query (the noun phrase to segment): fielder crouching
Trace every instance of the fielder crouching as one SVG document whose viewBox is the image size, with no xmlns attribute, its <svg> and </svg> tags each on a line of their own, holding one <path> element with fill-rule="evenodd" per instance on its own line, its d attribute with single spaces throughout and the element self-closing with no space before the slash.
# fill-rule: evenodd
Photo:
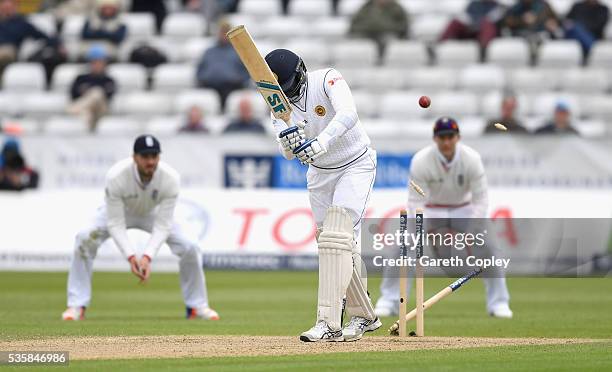
<svg viewBox="0 0 612 372">
<path fill-rule="evenodd" d="M 300 58 L 292 52 L 284 49 L 277 49 L 268 54 L 265 59 L 291 103 L 293 107 L 290 128 L 282 121 L 273 118 L 274 127 L 279 138 L 280 151 L 286 159 L 298 158 L 303 164 L 309 164 L 307 182 L 311 207 L 318 229 L 319 276 L 318 293 L 318 308 L 315 326 L 300 335 L 300 340 L 307 342 L 320 341 L 352 341 L 360 339 L 364 333 L 378 329 L 382 324 L 375 314 L 367 290 L 366 274 L 361 272 L 361 264 L 359 240 L 361 219 L 367 207 L 376 173 L 376 152 L 369 147 L 370 141 L 359 120 L 350 89 L 340 73 L 334 69 L 325 69 L 309 72 Z M 341 323 L 344 297 L 346 297 L 346 314 L 349 321 L 344 327 Z"/>
<path fill-rule="evenodd" d="M 174 220 L 173 215 L 179 192 L 180 175 L 168 165 L 160 160 L 161 145 L 157 139 L 149 135 L 143 135 L 136 139 L 133 150 L 134 155 L 115 164 L 106 175 L 105 205 L 98 209 L 96 217 L 90 226 L 77 234 L 73 259 L 69 273 L 67 297 L 68 308 L 62 315 L 63 320 L 82 320 L 91 299 L 91 285 L 93 261 L 99 248 L 110 236 L 130 264 L 133 273 L 144 282 L 148 280 L 151 272 L 151 262 L 164 242 L 168 244 L 173 254 L 179 257 L 180 281 L 188 318 L 219 319 L 219 315 L 209 307 L 201 256 L 198 243 L 186 237 L 179 226 Z M 138 259 L 126 232 L 130 228 L 138 228 L 151 234 L 143 255 Z"/>
</svg>

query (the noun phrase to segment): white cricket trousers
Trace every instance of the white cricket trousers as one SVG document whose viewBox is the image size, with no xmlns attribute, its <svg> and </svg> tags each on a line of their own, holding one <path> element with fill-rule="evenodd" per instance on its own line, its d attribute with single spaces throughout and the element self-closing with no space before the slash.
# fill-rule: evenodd
<svg viewBox="0 0 612 372">
<path fill-rule="evenodd" d="M 91 286 L 93 262 L 99 248 L 110 236 L 107 227 L 107 220 L 105 207 L 100 207 L 91 225 L 77 234 L 75 244 L 74 253 L 68 277 L 67 292 L 67 303 L 69 307 L 89 306 L 92 294 Z M 202 264 L 202 259 L 199 247 L 196 242 L 189 239 L 183 234 L 179 225 L 175 223 L 166 242 L 174 255 L 179 257 L 180 282 L 185 305 L 192 308 L 201 306 L 208 307 L 208 300 L 205 279 Z M 155 216 L 141 217 L 126 216 L 126 227 L 138 229 L 151 233 Z"/>
<path fill-rule="evenodd" d="M 318 227 L 322 227 L 327 210 L 332 205 L 344 208 L 349 214 L 353 222 L 355 243 L 353 249 L 353 264 L 359 274 L 363 287 L 367 289 L 367 276 L 361 260 L 361 246 L 360 242 L 361 220 L 366 211 L 369 201 L 376 175 L 376 151 L 368 148 L 364 154 L 352 163 L 338 169 L 320 169 L 310 166 L 307 175 L 307 182 L 311 207 L 315 221 Z M 357 300 L 347 295 L 346 300 L 346 310 L 349 315 L 363 313 L 365 310 Z M 367 294 L 362 295 L 367 299 Z"/>
<path fill-rule="evenodd" d="M 493 277 L 483 277 L 486 294 L 486 303 L 487 311 L 491 312 L 500 307 L 508 306 L 510 298 L 503 269 L 499 269 Z M 399 277 L 397 268 L 385 267 L 383 273 L 383 279 L 381 283 L 381 297 L 378 301 L 377 306 L 394 308 L 399 306 Z M 470 204 L 465 206 L 456 208 L 426 208 L 424 215 L 425 219 L 430 218 L 437 218 L 454 219 L 469 218 L 472 214 L 472 208 Z M 408 289 L 410 290 L 412 281 L 410 277 L 404 280 L 408 280 Z M 494 249 L 498 247 L 491 247 Z"/>
</svg>

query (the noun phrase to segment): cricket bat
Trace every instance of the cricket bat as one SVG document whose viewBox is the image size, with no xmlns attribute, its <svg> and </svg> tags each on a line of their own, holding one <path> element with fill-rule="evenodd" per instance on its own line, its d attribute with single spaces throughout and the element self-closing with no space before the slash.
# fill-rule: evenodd
<svg viewBox="0 0 612 372">
<path fill-rule="evenodd" d="M 236 51 L 247 70 L 252 80 L 255 82 L 257 90 L 260 92 L 275 118 L 282 120 L 290 126 L 290 115 L 292 111 L 289 101 L 280 86 L 275 75 L 271 70 L 262 56 L 259 52 L 250 34 L 244 25 L 240 25 L 231 29 L 227 34 L 229 40 L 233 47 Z"/>
</svg>

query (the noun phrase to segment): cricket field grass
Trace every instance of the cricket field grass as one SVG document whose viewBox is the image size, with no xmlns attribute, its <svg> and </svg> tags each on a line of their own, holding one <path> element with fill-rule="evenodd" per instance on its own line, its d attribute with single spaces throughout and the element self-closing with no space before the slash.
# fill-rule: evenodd
<svg viewBox="0 0 612 372">
<path fill-rule="evenodd" d="M 426 312 L 425 330 L 427 338 L 402 341 L 387 335 L 387 329 L 395 319 L 384 318 L 382 328 L 356 343 L 328 344 L 302 344 L 297 336 L 312 325 L 315 319 L 317 275 L 312 272 L 258 272 L 213 271 L 206 273 L 211 304 L 220 314 L 221 321 L 186 321 L 177 274 L 153 273 L 149 284 L 142 285 L 129 273 L 94 273 L 93 300 L 87 312 L 87 320 L 80 322 L 64 322 L 60 320 L 65 306 L 66 273 L 30 273 L 0 272 L 0 351 L 39 350 L 66 350 L 71 352 L 70 370 L 216 370 L 400 370 L 437 371 L 496 370 L 601 371 L 612 370 L 612 278 L 508 278 L 514 319 L 508 320 L 490 318 L 485 311 L 482 280 L 473 281 Z M 427 278 L 425 282 L 426 299 L 452 281 L 442 278 Z M 12 367 L 0 365 L 0 368 L 55 370 L 66 366 L 30 366 Z M 369 283 L 370 293 L 377 299 L 379 279 L 374 277 Z"/>
</svg>

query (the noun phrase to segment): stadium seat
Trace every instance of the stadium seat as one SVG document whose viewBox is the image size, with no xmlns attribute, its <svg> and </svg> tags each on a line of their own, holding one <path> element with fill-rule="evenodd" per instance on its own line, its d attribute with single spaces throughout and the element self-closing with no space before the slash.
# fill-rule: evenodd
<svg viewBox="0 0 612 372">
<path fill-rule="evenodd" d="M 128 38 L 131 40 L 141 41 L 142 40 L 147 40 L 154 36 L 156 31 L 155 19 L 152 13 L 126 13 L 122 15 L 122 21 L 126 26 L 128 30 Z"/>
<path fill-rule="evenodd" d="M 97 125 L 96 132 L 100 135 L 127 135 L 134 136 L 142 133 L 142 129 L 141 121 L 129 116 L 105 116 L 100 119 Z"/>
<path fill-rule="evenodd" d="M 571 115 L 575 120 L 581 116 L 581 108 L 580 103 L 576 95 L 570 93 L 546 92 L 536 96 L 532 100 L 532 111 L 535 116 L 550 118 L 553 115 L 556 104 L 561 101 L 567 103 L 570 108 Z"/>
<path fill-rule="evenodd" d="M 555 89 L 557 86 L 558 74 L 550 70 L 539 68 L 520 68 L 513 70 L 508 73 L 509 77 L 507 80 L 510 87 L 517 91 L 526 93 L 543 91 Z"/>
<path fill-rule="evenodd" d="M 22 94 L 17 94 L 13 92 L 8 92 L 5 90 L 0 90 L 0 115 L 5 116 L 15 116 L 20 115 L 23 107 L 22 102 Z"/>
<path fill-rule="evenodd" d="M 89 127 L 85 120 L 77 116 L 53 116 L 42 123 L 42 131 L 48 135 L 83 135 L 89 133 Z"/>
<path fill-rule="evenodd" d="M 434 2 L 429 1 L 427 2 L 435 4 L 435 12 L 441 14 L 445 14 L 454 17 L 461 14 L 465 13 L 467 7 L 470 0 L 439 0 Z"/>
<path fill-rule="evenodd" d="M 473 93 L 464 91 L 449 91 L 445 92 L 442 92 L 433 96 L 432 101 L 431 110 L 436 117 L 443 116 L 460 117 L 477 115 L 479 110 L 479 106 L 477 98 Z M 417 104 L 413 105 L 421 111 L 429 111 L 427 110 L 422 110 Z"/>
<path fill-rule="evenodd" d="M 592 93 L 594 94 L 606 92 L 610 87 L 610 80 L 606 70 L 594 68 L 578 68 L 564 70 L 563 76 L 559 81 L 561 89 L 569 92 L 578 93 Z"/>
<path fill-rule="evenodd" d="M 602 68 L 607 68 L 609 69 L 612 64 L 612 42 L 608 41 L 600 41 L 595 44 L 591 51 L 589 60 L 589 64 L 591 67 Z"/>
<path fill-rule="evenodd" d="M 379 113 L 381 118 L 405 121 L 414 118 L 422 118 L 429 114 L 429 110 L 424 110 L 418 106 L 418 100 L 421 92 L 409 91 L 392 91 L 381 96 L 378 104 L 380 112 Z"/>
<path fill-rule="evenodd" d="M 431 15 L 427 14 L 413 19 L 410 29 L 412 38 L 429 42 L 437 40 L 451 19 L 448 15 L 432 14 Z"/>
<path fill-rule="evenodd" d="M 87 69 L 86 65 L 82 64 L 61 64 L 54 70 L 51 81 L 51 90 L 59 92 L 68 92 L 77 76 L 85 72 Z"/>
<path fill-rule="evenodd" d="M 116 64 L 113 64 L 108 67 L 108 74 L 114 79 L 119 91 L 124 93 L 136 90 L 145 90 L 147 83 L 147 74 L 145 69 L 142 65 L 129 63 L 120 63 Z"/>
<path fill-rule="evenodd" d="M 191 107 L 195 105 L 200 107 L 206 115 L 217 115 L 220 111 L 220 102 L 219 97 L 216 91 L 209 89 L 196 89 L 180 92 L 175 98 L 173 104 L 173 112 L 180 114 L 186 113 L 189 109 Z"/>
<path fill-rule="evenodd" d="M 146 133 L 150 133 L 157 136 L 168 135 L 173 135 L 179 132 L 179 129 L 182 127 L 186 117 L 185 115 L 173 115 L 169 116 L 156 116 L 147 121 L 144 129 Z"/>
<path fill-rule="evenodd" d="M 151 46 L 157 49 L 164 54 L 167 58 L 169 63 L 180 62 L 183 55 L 183 39 L 178 42 L 176 38 L 170 37 L 154 37 L 148 42 Z M 190 37 L 185 37 L 186 39 Z"/>
<path fill-rule="evenodd" d="M 461 134 L 461 138 L 476 138 L 480 137 L 483 133 L 485 128 L 486 122 L 482 117 L 478 116 L 464 116 L 462 117 L 458 117 L 458 121 L 460 126 Z"/>
<path fill-rule="evenodd" d="M 446 68 L 429 67 L 427 68 L 412 69 L 407 71 L 408 77 L 406 81 L 407 84 L 410 89 L 418 90 L 422 92 L 422 94 L 430 94 L 442 90 L 450 90 L 456 88 L 458 79 L 456 71 L 452 69 Z"/>
<path fill-rule="evenodd" d="M 481 93 L 496 89 L 502 89 L 505 85 L 505 76 L 503 70 L 499 66 L 491 64 L 477 64 L 468 66 L 461 71 L 459 75 L 459 88 L 468 90 L 477 93 Z"/>
<path fill-rule="evenodd" d="M 352 89 L 370 89 L 373 81 L 374 72 L 375 68 L 346 68 L 342 67 L 342 68 L 337 69 L 342 75 L 346 81 Z"/>
<path fill-rule="evenodd" d="M 186 64 L 162 64 L 153 70 L 153 86 L 155 90 L 162 91 L 166 93 L 171 93 L 187 89 L 192 89 L 195 83 L 196 69 L 194 65 Z"/>
<path fill-rule="evenodd" d="M 168 95 L 160 93 L 141 92 L 135 91 L 134 92 L 121 94 L 114 97 L 111 103 L 112 113 L 124 114 L 141 117 L 150 117 L 156 115 L 165 115 L 170 113 L 172 102 Z"/>
<path fill-rule="evenodd" d="M 498 118 L 501 114 L 501 104 L 503 97 L 502 92 L 496 90 L 483 96 L 480 104 L 481 112 L 485 119 Z M 518 117 L 523 117 L 527 116 L 531 113 L 530 108 L 530 101 L 526 95 L 522 94 L 518 94 L 517 97 L 518 105 L 516 109 L 516 113 Z"/>
<path fill-rule="evenodd" d="M 277 16 L 275 17 L 270 17 L 265 23 L 261 24 L 254 37 L 261 38 L 267 38 L 273 41 L 279 42 L 301 37 L 305 36 L 308 28 L 307 24 L 302 17 L 284 16 Z M 291 32 L 287 32 L 287 30 L 291 30 Z M 251 29 L 247 26 L 249 30 Z"/>
<path fill-rule="evenodd" d="M 243 0 L 239 2 L 238 9 L 239 13 L 253 16 L 262 17 L 267 17 L 281 14 L 281 5 L 280 1 L 276 0 Z"/>
<path fill-rule="evenodd" d="M 375 92 L 385 92 L 389 90 L 400 90 L 406 88 L 409 77 L 409 73 L 408 69 L 396 68 L 392 69 L 388 68 L 373 68 L 368 76 L 368 79 L 365 83 L 365 87 Z"/>
<path fill-rule="evenodd" d="M 192 38 L 188 40 L 183 44 L 181 52 L 181 59 L 190 63 L 197 63 L 203 56 L 205 51 L 209 48 L 214 45 L 215 41 L 213 38 L 199 37 L 195 38 Z"/>
<path fill-rule="evenodd" d="M 338 17 L 323 17 L 313 22 L 311 26 L 307 28 L 306 32 L 309 37 L 318 38 L 324 38 L 328 40 L 328 42 L 335 40 L 340 40 L 347 36 L 350 26 L 349 19 Z M 340 44 L 340 42 L 336 42 L 336 46 Z"/>
<path fill-rule="evenodd" d="M 391 67 L 403 67 L 423 66 L 428 63 L 428 55 L 426 47 L 424 43 L 417 41 L 402 41 L 396 40 L 389 43 L 386 50 L 384 59 L 385 61 L 385 65 Z"/>
<path fill-rule="evenodd" d="M 331 4 L 329 0 L 292 0 L 289 4 L 289 14 L 294 15 L 318 17 L 329 16 L 331 15 Z"/>
<path fill-rule="evenodd" d="M 70 98 L 66 92 L 33 92 L 23 96 L 23 106 L 27 108 L 27 114 L 37 117 L 47 117 L 51 115 L 64 113 Z"/>
<path fill-rule="evenodd" d="M 596 94 L 591 95 L 580 95 L 580 105 L 583 115 L 588 118 L 597 119 L 603 120 L 608 123 L 612 123 L 612 96 L 608 95 Z"/>
<path fill-rule="evenodd" d="M 27 16 L 28 20 L 37 28 L 41 31 L 50 36 L 53 36 L 57 34 L 56 22 L 55 18 L 53 14 L 47 13 L 34 13 Z"/>
<path fill-rule="evenodd" d="M 552 68 L 566 68 L 579 66 L 582 60 L 582 52 L 579 43 L 574 40 L 556 40 L 552 41 L 545 42 L 540 48 L 539 51 L 538 65 L 541 67 Z"/>
<path fill-rule="evenodd" d="M 573 124 L 578 131 L 582 137 L 588 138 L 601 139 L 607 135 L 607 127 L 604 121 L 598 120 L 581 120 Z"/>
<path fill-rule="evenodd" d="M 238 90 L 231 93 L 228 97 L 226 110 L 229 117 L 236 117 L 238 114 L 240 101 L 245 98 L 250 101 L 255 116 L 264 120 L 264 125 L 270 118 L 270 110 L 263 100 L 261 94 L 253 90 Z M 215 114 L 215 112 L 211 112 L 211 114 Z"/>
<path fill-rule="evenodd" d="M 181 41 L 187 38 L 203 36 L 206 29 L 206 20 L 202 15 L 193 13 L 170 13 L 165 19 L 163 23 L 161 32 L 164 37 L 172 38 Z"/>
<path fill-rule="evenodd" d="M 419 16 L 424 15 L 436 14 L 437 12 L 436 2 L 427 0 L 400 0 L 399 2 L 409 15 L 410 16 L 415 18 L 412 19 L 417 19 Z"/>
<path fill-rule="evenodd" d="M 446 41 L 438 44 L 436 48 L 436 62 L 438 66 L 457 68 L 476 63 L 479 61 L 479 47 L 477 42 L 473 41 Z"/>
<path fill-rule="evenodd" d="M 529 46 L 526 40 L 522 38 L 497 38 L 492 41 L 487 48 L 487 60 L 489 63 L 496 64 L 505 68 L 515 68 L 529 65 L 530 61 L 530 51 Z"/>
<path fill-rule="evenodd" d="M 575 1 L 576 0 L 549 0 L 549 3 L 556 14 L 562 17 L 563 17 L 568 13 L 572 6 Z"/>
<path fill-rule="evenodd" d="M 46 80 L 44 68 L 41 64 L 35 63 L 12 63 L 4 71 L 2 78 L 2 86 L 5 91 L 23 92 L 32 91 L 40 91 L 45 88 Z"/>
<path fill-rule="evenodd" d="M 64 20 L 62 31 L 62 38 L 65 39 L 74 41 L 75 40 L 80 40 L 83 27 L 85 23 L 86 17 L 85 15 L 68 15 Z"/>
<path fill-rule="evenodd" d="M 334 45 L 332 52 L 332 57 L 335 64 L 339 67 L 364 67 L 373 66 L 377 63 L 378 55 L 377 49 L 373 41 L 367 40 L 348 40 L 344 42 Z"/>
<path fill-rule="evenodd" d="M 357 112 L 362 121 L 365 119 L 374 118 L 379 116 L 379 106 L 377 101 L 372 93 L 368 91 L 364 90 L 357 90 L 352 92 L 353 97 L 357 110 Z"/>
<path fill-rule="evenodd" d="M 414 139 L 426 139 L 430 140 L 432 136 L 432 120 L 420 120 L 410 119 L 401 125 L 397 126 L 403 138 Z"/>
<path fill-rule="evenodd" d="M 379 138 L 384 137 L 397 138 L 401 133 L 401 126 L 399 125 L 397 120 L 381 119 L 368 119 L 362 122 L 364 126 L 366 133 L 370 136 Z"/>
<path fill-rule="evenodd" d="M 322 40 L 314 40 L 309 38 L 307 39 L 300 39 L 290 40 L 284 47 L 294 52 L 300 56 L 310 71 L 321 68 L 325 68 L 330 66 L 331 55 L 329 46 Z"/>
<path fill-rule="evenodd" d="M 343 0 L 339 2 L 338 11 L 339 15 L 342 16 L 351 16 L 355 14 L 366 2 L 368 0 Z"/>
</svg>

